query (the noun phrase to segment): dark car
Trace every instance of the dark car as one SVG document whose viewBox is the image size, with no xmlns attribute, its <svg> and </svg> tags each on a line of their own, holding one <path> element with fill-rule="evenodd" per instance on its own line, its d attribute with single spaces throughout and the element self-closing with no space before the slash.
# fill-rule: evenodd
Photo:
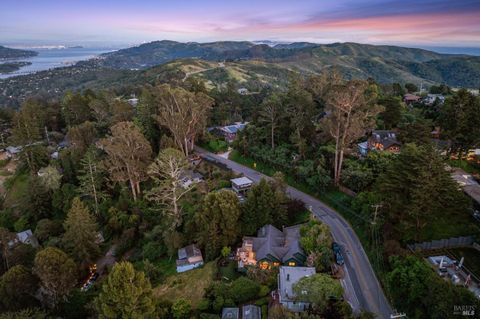
<svg viewBox="0 0 480 319">
<path fill-rule="evenodd" d="M 340 266 L 344 265 L 344 258 L 341 251 L 341 247 L 338 243 L 334 242 L 332 244 L 332 248 L 335 258 L 335 262 Z"/>
<path fill-rule="evenodd" d="M 344 258 L 340 252 L 336 252 L 338 253 L 335 253 L 335 259 L 336 263 L 340 266 L 343 266 L 344 264 Z"/>
<path fill-rule="evenodd" d="M 341 248 L 339 244 L 335 242 L 333 242 L 332 245 L 332 249 L 335 254 L 337 253 L 341 253 Z"/>
</svg>

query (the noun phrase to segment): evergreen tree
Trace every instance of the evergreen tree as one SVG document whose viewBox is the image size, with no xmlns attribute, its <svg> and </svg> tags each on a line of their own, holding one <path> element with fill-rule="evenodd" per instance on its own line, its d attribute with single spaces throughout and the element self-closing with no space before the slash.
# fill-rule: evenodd
<svg viewBox="0 0 480 319">
<path fill-rule="evenodd" d="M 21 203 L 21 207 L 24 214 L 26 216 L 32 220 L 37 221 L 43 218 L 47 218 L 51 216 L 51 212 L 52 208 L 51 203 L 51 193 L 37 175 L 31 175 L 28 180 L 28 191 L 22 199 Z"/>
<path fill-rule="evenodd" d="M 480 143 L 480 98 L 476 97 L 465 89 L 462 89 L 446 100 L 444 105 L 440 110 L 439 123 L 443 130 L 442 135 L 452 141 L 451 151 L 460 153 L 460 157 L 467 152 L 471 148 L 477 147 Z"/>
<path fill-rule="evenodd" d="M 34 264 L 33 272 L 37 275 L 40 280 L 40 285 L 44 303 L 52 308 L 56 307 L 61 300 L 65 300 L 77 283 L 77 278 L 76 273 L 77 269 L 73 260 L 64 252 L 57 248 L 51 247 L 47 247 L 36 254 Z"/>
<path fill-rule="evenodd" d="M 199 243 L 205 246 L 206 260 L 212 260 L 218 256 L 222 247 L 231 245 L 235 243 L 239 233 L 239 228 L 240 208 L 237 195 L 231 191 L 219 191 L 210 193 L 204 198 L 203 209 L 196 214 L 196 223 Z"/>
<path fill-rule="evenodd" d="M 98 211 L 100 202 L 107 197 L 106 193 L 102 190 L 105 179 L 103 170 L 99 167 L 98 158 L 96 149 L 92 147 L 87 152 L 81 161 L 81 168 L 79 172 L 78 179 L 80 184 L 78 190 L 81 195 L 86 196 L 93 198 L 95 210 L 95 214 L 98 215 Z"/>
<path fill-rule="evenodd" d="M 247 196 L 247 199 L 243 207 L 242 222 L 244 229 L 244 233 L 249 234 L 253 234 L 261 227 L 267 224 L 274 224 L 277 226 L 281 227 L 286 220 L 286 209 L 280 197 L 281 197 L 265 179 L 262 179 L 259 183 L 251 188 Z"/>
<path fill-rule="evenodd" d="M 3 274 L 0 280 L 0 302 L 4 308 L 10 311 L 19 310 L 36 304 L 36 300 L 34 297 L 38 287 L 38 279 L 24 266 L 20 265 L 16 265 Z"/>
<path fill-rule="evenodd" d="M 465 197 L 444 167 L 444 163 L 437 153 L 429 146 L 417 146 L 413 144 L 406 144 L 402 149 L 401 154 L 390 164 L 385 173 L 381 174 L 375 188 L 384 202 L 384 210 L 389 212 L 388 219 L 396 228 L 399 234 L 406 240 L 410 239 L 421 240 L 422 231 L 429 219 L 457 214 L 465 214 L 468 206 L 468 202 Z"/>
<path fill-rule="evenodd" d="M 96 243 L 98 226 L 84 203 L 83 204 L 77 196 L 72 202 L 72 205 L 67 215 L 67 217 L 64 223 L 65 233 L 63 237 L 64 246 L 78 262 L 87 265 L 93 263 L 100 252 L 98 244 Z"/>
<path fill-rule="evenodd" d="M 401 100 L 397 97 L 388 96 L 383 98 L 378 101 L 378 104 L 384 107 L 384 111 L 379 114 L 379 118 L 382 120 L 384 129 L 391 129 L 397 127 L 401 120 L 402 114 L 402 108 L 403 108 Z"/>
<path fill-rule="evenodd" d="M 136 272 L 131 263 L 125 262 L 121 262 L 116 264 L 103 285 L 100 293 L 94 302 L 99 318 L 104 319 L 110 318 L 127 319 L 154 318 L 155 308 L 155 302 L 151 286 L 149 281 L 145 276 L 143 272 Z"/>
</svg>

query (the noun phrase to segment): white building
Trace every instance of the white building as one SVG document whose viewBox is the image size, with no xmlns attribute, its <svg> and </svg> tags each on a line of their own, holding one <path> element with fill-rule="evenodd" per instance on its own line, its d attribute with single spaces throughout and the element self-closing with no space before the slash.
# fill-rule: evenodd
<svg viewBox="0 0 480 319">
<path fill-rule="evenodd" d="M 176 269 L 178 273 L 188 271 L 203 266 L 204 263 L 202 254 L 200 249 L 193 244 L 188 246 L 187 246 L 178 250 L 178 258 L 176 262 Z"/>
<path fill-rule="evenodd" d="M 297 267 L 281 266 L 279 270 L 278 279 L 278 288 L 279 302 L 285 307 L 291 311 L 296 312 L 300 312 L 304 311 L 308 308 L 309 304 L 308 302 L 299 301 L 293 290 L 293 286 L 302 278 L 314 275 L 316 272 L 314 267 Z"/>
<path fill-rule="evenodd" d="M 253 185 L 253 181 L 251 180 L 247 177 L 242 177 L 238 178 L 232 179 L 231 178 L 232 188 L 238 195 L 244 196 L 246 193 L 251 187 Z"/>
</svg>

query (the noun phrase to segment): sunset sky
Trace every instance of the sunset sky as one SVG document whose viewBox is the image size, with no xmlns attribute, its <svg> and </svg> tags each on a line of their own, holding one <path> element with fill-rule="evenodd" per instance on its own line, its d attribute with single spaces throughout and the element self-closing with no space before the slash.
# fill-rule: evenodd
<svg viewBox="0 0 480 319">
<path fill-rule="evenodd" d="M 363 43 L 408 45 L 480 47 L 480 0 L 418 0 L 390 1 L 368 0 L 254 0 L 235 1 L 221 0 L 168 0 L 0 0 L 0 43 L 77 44 L 135 44 L 147 41 L 166 39 L 182 41 L 249 40 L 308 41 L 320 43 L 345 42 L 350 41 Z"/>
</svg>

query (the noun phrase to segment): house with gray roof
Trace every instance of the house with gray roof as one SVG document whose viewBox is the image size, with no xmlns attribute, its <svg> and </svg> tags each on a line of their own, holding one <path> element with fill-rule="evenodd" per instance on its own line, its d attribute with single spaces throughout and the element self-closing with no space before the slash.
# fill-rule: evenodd
<svg viewBox="0 0 480 319">
<path fill-rule="evenodd" d="M 302 266 L 306 260 L 306 256 L 300 244 L 300 229 L 301 225 L 286 227 L 281 231 L 272 225 L 266 225 L 258 230 L 257 237 L 243 237 L 242 247 L 237 249 L 238 268 L 241 269 L 247 266 L 255 266 L 265 269 L 282 265 L 295 266 Z"/>
<path fill-rule="evenodd" d="M 242 319 L 261 319 L 261 309 L 259 306 L 253 305 L 244 305 L 242 308 Z"/>
<path fill-rule="evenodd" d="M 180 176 L 181 180 L 181 184 L 184 189 L 186 189 L 190 187 L 195 184 L 199 183 L 203 181 L 203 175 L 198 172 L 196 172 L 192 170 L 184 170 Z"/>
<path fill-rule="evenodd" d="M 278 279 L 278 288 L 279 302 L 285 307 L 291 311 L 297 312 L 301 312 L 306 310 L 309 306 L 308 302 L 303 301 L 295 294 L 293 289 L 295 284 L 299 282 L 302 278 L 314 275 L 316 271 L 314 267 L 295 267 L 281 266 L 279 270 Z"/>
<path fill-rule="evenodd" d="M 222 319 L 239 319 L 240 311 L 240 309 L 236 307 L 232 307 L 228 308 L 223 308 L 222 311 Z"/>
<path fill-rule="evenodd" d="M 388 130 L 373 130 L 371 136 L 368 140 L 368 149 L 371 150 L 387 151 L 389 152 L 396 153 L 400 152 L 401 143 L 397 139 L 396 132 Z"/>
<path fill-rule="evenodd" d="M 249 122 L 236 122 L 236 123 L 229 125 L 217 127 L 212 127 L 207 129 L 207 131 L 216 135 L 221 136 L 225 139 L 226 142 L 230 143 L 234 141 L 238 132 L 242 131 L 246 126 Z"/>
<path fill-rule="evenodd" d="M 39 247 L 39 243 L 37 239 L 33 234 L 31 229 L 27 229 L 27 230 L 20 232 L 16 234 L 16 238 L 8 243 L 9 247 L 11 248 L 15 246 L 16 244 L 20 243 L 28 245 L 30 245 L 35 248 Z"/>
<path fill-rule="evenodd" d="M 200 249 L 193 244 L 182 248 L 178 250 L 178 258 L 176 262 L 176 269 L 178 273 L 187 271 L 203 266 L 204 263 L 202 254 Z"/>
</svg>

